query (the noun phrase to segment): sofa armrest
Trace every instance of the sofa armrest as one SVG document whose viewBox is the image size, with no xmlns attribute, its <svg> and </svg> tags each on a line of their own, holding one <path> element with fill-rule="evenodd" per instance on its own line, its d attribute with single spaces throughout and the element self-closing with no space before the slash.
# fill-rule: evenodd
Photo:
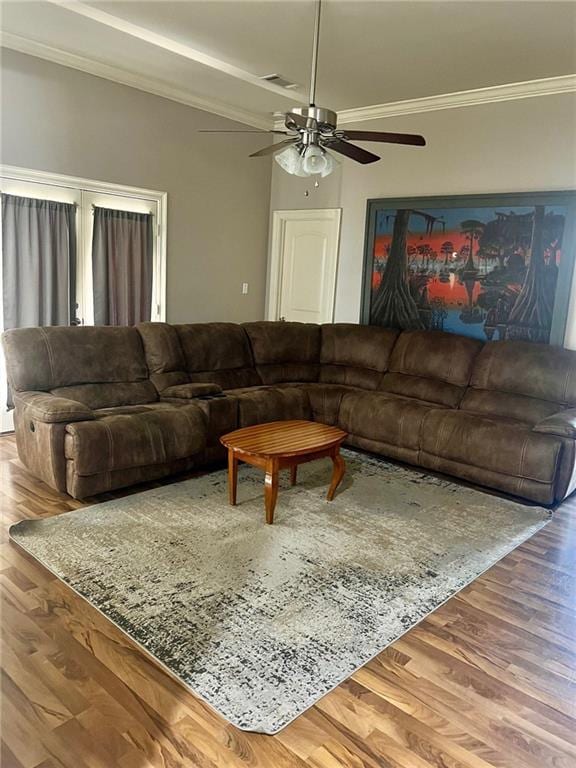
<svg viewBox="0 0 576 768">
<path fill-rule="evenodd" d="M 82 421 L 94 419 L 94 413 L 90 408 L 80 402 L 43 392 L 22 392 L 14 394 L 14 401 L 16 408 L 26 408 L 27 415 L 39 421 L 46 423 L 56 423 Z"/>
<path fill-rule="evenodd" d="M 196 382 L 170 386 L 160 392 L 161 399 L 177 399 L 188 400 L 203 396 L 222 393 L 222 389 L 219 385 L 212 383 Z"/>
<path fill-rule="evenodd" d="M 542 420 L 533 427 L 533 431 L 548 434 L 569 438 L 576 439 L 576 408 L 570 408 L 552 415 Z"/>
</svg>

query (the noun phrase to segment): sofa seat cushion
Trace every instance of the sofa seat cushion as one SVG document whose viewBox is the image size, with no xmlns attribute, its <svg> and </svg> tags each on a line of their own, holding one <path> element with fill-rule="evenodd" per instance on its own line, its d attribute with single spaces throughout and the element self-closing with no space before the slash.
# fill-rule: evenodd
<svg viewBox="0 0 576 768">
<path fill-rule="evenodd" d="M 533 432 L 528 426 L 509 419 L 498 419 L 478 416 L 468 413 L 447 410 L 443 411 L 432 411 L 427 415 L 422 432 L 421 450 L 426 453 L 493 472 L 527 479 L 543 483 L 552 483 L 561 457 L 562 443 L 560 438 Z"/>
<path fill-rule="evenodd" d="M 296 381 L 292 382 L 285 382 L 269 385 L 262 384 L 255 386 L 238 387 L 231 389 L 225 391 L 226 396 L 236 396 L 253 393 L 259 391 L 268 391 L 272 389 L 279 390 L 297 388 L 301 388 L 311 386 L 306 382 L 301 382 Z"/>
<path fill-rule="evenodd" d="M 490 417 L 514 419 L 525 424 L 532 426 L 560 411 L 563 407 L 557 403 L 519 394 L 478 389 L 470 387 L 466 392 L 460 404 L 460 410 Z"/>
<path fill-rule="evenodd" d="M 233 395 L 238 400 L 238 427 L 243 427 L 266 422 L 285 420 L 309 420 L 312 416 L 309 397 L 305 388 L 298 385 L 290 385 L 286 386 L 264 386 L 245 389 L 231 390 L 227 392 L 228 396 Z"/>
<path fill-rule="evenodd" d="M 424 419 L 431 410 L 440 407 L 435 404 L 378 392 L 358 392 L 344 395 L 341 403 L 338 426 L 350 434 L 371 440 L 417 450 L 420 446 L 420 435 Z"/>
<path fill-rule="evenodd" d="M 161 464 L 191 456 L 203 450 L 206 443 L 206 419 L 201 410 L 194 405 L 172 406 L 168 404 L 154 404 L 154 407 L 134 406 L 97 412 L 95 421 L 77 422 L 67 425 L 65 440 L 65 457 L 73 461 L 76 474 L 87 475 L 149 465 Z"/>
</svg>

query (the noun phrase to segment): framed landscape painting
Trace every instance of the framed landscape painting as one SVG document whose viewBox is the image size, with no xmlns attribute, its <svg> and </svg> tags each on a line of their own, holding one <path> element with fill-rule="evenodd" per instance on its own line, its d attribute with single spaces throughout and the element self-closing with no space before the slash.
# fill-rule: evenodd
<svg viewBox="0 0 576 768">
<path fill-rule="evenodd" d="M 368 200 L 361 321 L 366 324 L 411 329 L 437 329 L 483 339 L 517 339 L 562 344 L 566 323 L 575 253 L 576 192 L 547 192 L 510 194 Z"/>
</svg>

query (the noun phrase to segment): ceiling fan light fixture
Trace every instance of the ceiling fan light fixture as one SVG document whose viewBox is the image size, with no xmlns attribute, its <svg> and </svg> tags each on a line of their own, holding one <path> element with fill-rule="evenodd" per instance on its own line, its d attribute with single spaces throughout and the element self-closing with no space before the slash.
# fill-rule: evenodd
<svg viewBox="0 0 576 768">
<path fill-rule="evenodd" d="M 316 145 L 309 145 L 305 150 L 303 156 L 303 169 L 307 176 L 316 175 L 318 174 L 323 175 L 323 173 L 326 169 L 327 163 L 325 156 L 325 151 L 320 147 Z"/>
<path fill-rule="evenodd" d="M 275 160 L 283 170 L 290 174 L 303 177 L 308 175 L 303 168 L 303 159 L 301 154 L 295 145 L 293 145 L 274 155 Z"/>
</svg>

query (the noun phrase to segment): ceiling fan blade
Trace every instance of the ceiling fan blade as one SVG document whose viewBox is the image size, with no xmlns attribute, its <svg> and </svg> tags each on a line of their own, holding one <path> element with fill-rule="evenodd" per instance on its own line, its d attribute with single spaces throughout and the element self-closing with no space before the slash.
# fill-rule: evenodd
<svg viewBox="0 0 576 768">
<path fill-rule="evenodd" d="M 198 129 L 197 132 L 208 133 L 244 133 L 263 134 L 261 135 L 270 134 L 274 134 L 289 135 L 288 131 L 272 130 L 241 130 L 219 129 Z"/>
<path fill-rule="evenodd" d="M 426 146 L 426 139 L 420 135 L 397 133 L 362 131 L 353 131 L 344 130 L 344 139 L 379 142 L 402 144 L 418 146 Z"/>
<path fill-rule="evenodd" d="M 316 129 L 318 124 L 316 119 L 312 117 L 305 117 L 296 113 L 289 112 L 285 114 L 286 123 L 294 123 L 298 128 L 302 128 L 304 129 L 309 128 Z"/>
<path fill-rule="evenodd" d="M 362 148 L 356 146 L 340 139 L 331 139 L 323 144 L 329 149 L 344 155 L 362 164 L 368 164 L 378 161 L 380 157 Z"/>
<path fill-rule="evenodd" d="M 293 144 L 297 142 L 297 138 L 282 141 L 268 146 L 251 154 L 250 157 L 258 157 L 263 156 L 274 153 L 279 150 Z"/>
</svg>

